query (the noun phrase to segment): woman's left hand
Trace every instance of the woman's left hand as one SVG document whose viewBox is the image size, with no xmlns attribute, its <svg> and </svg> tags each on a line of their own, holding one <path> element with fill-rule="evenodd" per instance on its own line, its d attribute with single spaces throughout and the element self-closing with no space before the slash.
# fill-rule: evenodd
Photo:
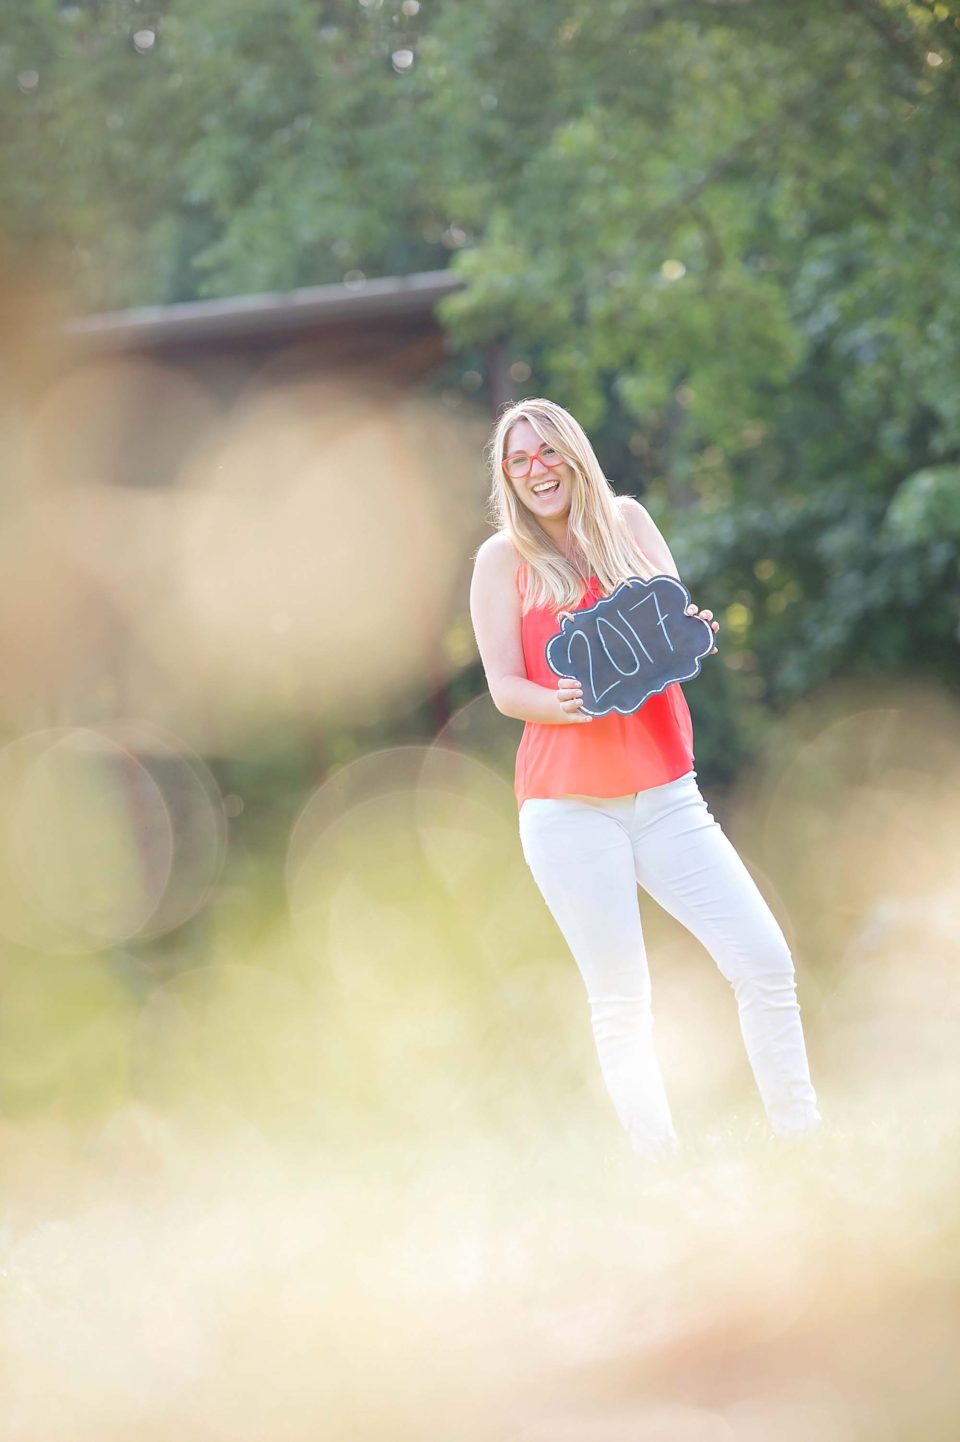
<svg viewBox="0 0 960 1442">
<path fill-rule="evenodd" d="M 709 610 L 701 610 L 692 602 L 686 609 L 686 615 L 694 615 L 698 618 L 710 623 L 714 633 L 718 633 L 720 623 L 713 619 L 713 613 Z M 709 654 L 715 654 L 717 651 L 715 644 Z"/>
</svg>

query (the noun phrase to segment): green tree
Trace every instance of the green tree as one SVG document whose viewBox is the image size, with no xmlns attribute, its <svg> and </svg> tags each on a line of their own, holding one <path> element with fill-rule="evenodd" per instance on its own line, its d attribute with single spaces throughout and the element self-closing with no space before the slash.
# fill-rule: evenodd
<svg viewBox="0 0 960 1442">
<path fill-rule="evenodd" d="M 276 0 L 238 8 L 218 0 L 7 3 L 0 117 L 9 138 L 0 194 L 9 244 L 29 250 L 50 243 L 64 275 L 97 307 L 192 298 L 453 265 L 467 284 L 440 309 L 459 351 L 450 372 L 477 367 L 493 339 L 531 370 L 525 390 L 551 394 L 583 419 L 617 488 L 647 496 L 698 599 L 726 619 L 721 640 L 737 685 L 718 667 L 690 695 L 711 719 L 716 766 L 729 772 L 753 742 L 761 715 L 835 673 L 912 669 L 956 683 L 960 536 L 960 270 L 953 256 L 960 222 L 960 17 L 956 3 L 891 0 L 630 0 L 426 1 Z"/>
</svg>

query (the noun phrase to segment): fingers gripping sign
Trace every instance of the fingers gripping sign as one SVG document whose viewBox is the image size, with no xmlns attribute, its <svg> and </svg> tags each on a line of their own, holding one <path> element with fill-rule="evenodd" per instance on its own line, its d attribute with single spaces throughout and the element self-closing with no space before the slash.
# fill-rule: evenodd
<svg viewBox="0 0 960 1442">
<path fill-rule="evenodd" d="M 582 707 L 583 693 L 582 683 L 576 677 L 563 675 L 558 679 L 557 692 L 563 723 L 579 723 L 592 721 L 593 717 L 585 712 Z M 562 610 L 557 613 L 557 619 L 561 621 L 574 618 L 577 613 L 567 610 Z"/>
<path fill-rule="evenodd" d="M 686 609 L 686 614 L 691 615 L 696 615 L 701 619 L 709 623 L 713 632 L 716 633 L 719 629 L 719 622 L 713 619 L 713 612 L 709 610 L 702 610 L 697 608 L 692 601 Z M 714 654 L 718 651 L 715 644 L 709 654 Z"/>
<path fill-rule="evenodd" d="M 583 697 L 582 683 L 576 678 L 571 676 L 561 676 L 558 681 L 557 694 L 564 721 L 574 723 L 589 722 L 593 721 L 593 716 L 585 712 L 582 707 Z"/>
</svg>

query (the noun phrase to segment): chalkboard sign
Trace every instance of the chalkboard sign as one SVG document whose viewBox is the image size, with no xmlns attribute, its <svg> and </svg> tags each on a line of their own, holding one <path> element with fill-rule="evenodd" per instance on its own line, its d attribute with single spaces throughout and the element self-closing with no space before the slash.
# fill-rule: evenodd
<svg viewBox="0 0 960 1442">
<path fill-rule="evenodd" d="M 582 684 L 582 711 L 593 716 L 604 716 L 614 711 L 622 715 L 635 713 L 653 695 L 663 692 L 668 685 L 698 676 L 702 660 L 717 643 L 710 623 L 685 612 L 692 599 L 684 584 L 671 576 L 657 575 L 646 582 L 634 576 L 619 584 L 610 595 L 564 617 L 560 632 L 550 638 L 545 647 L 546 662 L 557 676 L 573 676 Z"/>
</svg>

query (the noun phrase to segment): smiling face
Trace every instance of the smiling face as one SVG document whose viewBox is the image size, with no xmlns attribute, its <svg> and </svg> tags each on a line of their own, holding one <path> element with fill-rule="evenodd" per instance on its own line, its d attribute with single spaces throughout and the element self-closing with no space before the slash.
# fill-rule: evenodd
<svg viewBox="0 0 960 1442">
<path fill-rule="evenodd" d="M 506 460 L 517 451 L 533 455 L 543 446 L 545 455 L 537 456 L 528 475 L 507 477 L 507 482 L 513 489 L 519 500 L 537 519 L 547 531 L 556 535 L 564 530 L 572 501 L 574 473 L 568 463 L 563 460 L 558 467 L 546 464 L 546 460 L 555 460 L 554 455 L 528 420 L 522 417 L 511 427 L 507 437 L 504 455 Z"/>
</svg>

